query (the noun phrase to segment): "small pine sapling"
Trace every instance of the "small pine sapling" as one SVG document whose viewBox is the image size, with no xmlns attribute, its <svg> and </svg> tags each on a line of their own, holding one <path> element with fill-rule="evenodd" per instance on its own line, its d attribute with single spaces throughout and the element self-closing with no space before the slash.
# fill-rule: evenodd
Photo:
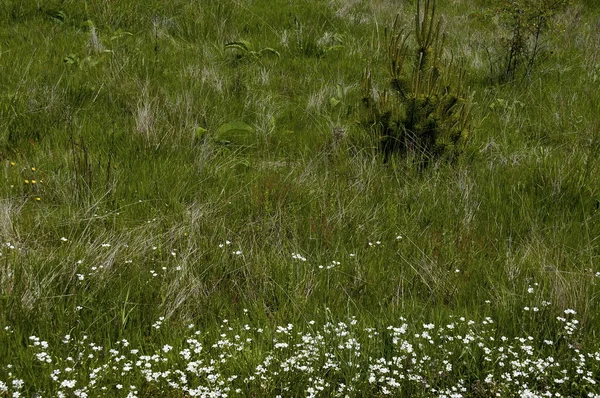
<svg viewBox="0 0 600 398">
<path fill-rule="evenodd" d="M 363 116 L 361 123 L 366 129 L 375 135 L 379 142 L 379 151 L 384 155 L 384 162 L 388 161 L 392 155 L 415 156 L 424 166 L 437 159 L 456 160 L 462 150 L 470 125 L 471 96 L 468 89 L 463 86 L 465 71 L 453 61 L 445 59 L 443 51 L 446 36 L 443 32 L 442 19 L 436 17 L 436 5 L 434 0 L 417 0 L 414 29 L 414 52 L 409 44 L 410 35 L 398 27 L 398 16 L 390 29 L 386 29 L 385 35 L 390 82 L 389 88 L 379 91 L 374 89 L 372 74 L 370 66 L 365 69 L 362 80 L 362 98 Z"/>
</svg>

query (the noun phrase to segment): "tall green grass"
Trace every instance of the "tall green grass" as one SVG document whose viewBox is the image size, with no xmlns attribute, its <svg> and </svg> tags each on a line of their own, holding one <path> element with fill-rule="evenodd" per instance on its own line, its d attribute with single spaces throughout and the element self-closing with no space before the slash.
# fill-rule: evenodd
<svg viewBox="0 0 600 398">
<path fill-rule="evenodd" d="M 486 315 L 494 319 L 498 335 L 561 341 L 563 324 L 553 321 L 567 309 L 576 309 L 582 329 L 575 342 L 590 352 L 597 350 L 600 190 L 597 165 L 600 124 L 597 85 L 600 78 L 598 12 L 592 1 L 576 2 L 556 20 L 563 29 L 547 33 L 546 50 L 527 81 L 490 84 L 490 65 L 499 49 L 495 38 L 501 28 L 492 2 L 466 0 L 438 5 L 452 36 L 447 49 L 464 63 L 474 96 L 473 129 L 462 157 L 455 165 L 440 163 L 421 171 L 409 159 L 397 156 L 384 165 L 375 139 L 359 126 L 360 79 L 368 63 L 377 82 L 387 81 L 383 31 L 399 12 L 401 21 L 410 25 L 414 10 L 412 3 L 328 1 L 113 2 L 50 1 L 41 3 L 6 0 L 0 6 L 0 306 L 0 326 L 9 328 L 0 341 L 0 381 L 8 382 L 10 373 L 25 380 L 28 396 L 38 391 L 58 394 L 49 378 L 36 378 L 41 366 L 32 354 L 32 334 L 57 347 L 65 335 L 88 338 L 108 350 L 123 339 L 147 352 L 182 339 L 190 322 L 209 336 L 219 336 L 223 318 L 241 322 L 247 316 L 271 338 L 277 325 L 294 324 L 300 330 L 354 316 L 366 327 L 379 329 L 398 324 L 401 316 L 419 323 L 445 324 L 452 315 L 482 321 Z M 246 56 L 224 46 L 244 39 L 256 50 L 272 47 L 279 55 Z M 249 389 L 243 394 L 307 395 L 299 374 L 291 391 Z M 228 131 L 217 137 L 218 128 L 233 122 L 247 124 L 253 132 Z M 561 390 L 568 396 L 593 391 L 573 384 Z M 162 316 L 169 325 L 157 334 L 152 325 Z M 540 315 L 522 309 L 550 302 Z M 479 358 L 458 359 L 477 369 Z M 98 364 L 81 362 L 82 375 Z M 483 375 L 470 375 L 470 390 Z M 370 355 L 384 355 L 385 343 Z"/>
</svg>

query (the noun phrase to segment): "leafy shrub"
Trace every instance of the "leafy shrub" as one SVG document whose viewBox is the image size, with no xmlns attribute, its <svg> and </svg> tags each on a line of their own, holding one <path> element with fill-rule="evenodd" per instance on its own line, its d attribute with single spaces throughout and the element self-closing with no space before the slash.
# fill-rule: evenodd
<svg viewBox="0 0 600 398">
<path fill-rule="evenodd" d="M 379 151 L 383 153 L 385 163 L 392 154 L 414 155 L 426 165 L 432 160 L 443 158 L 454 161 L 461 152 L 470 124 L 470 95 L 467 89 L 463 86 L 464 70 L 452 61 L 444 58 L 443 51 L 446 36 L 442 31 L 442 20 L 436 17 L 435 0 L 424 0 L 424 6 L 417 0 L 414 30 L 416 49 L 412 51 L 409 41 L 410 35 L 398 28 L 398 17 L 385 34 L 390 81 L 389 88 L 379 91 L 374 88 L 370 66 L 366 68 L 362 81 L 362 99 L 364 110 L 361 124 L 374 135 L 379 142 Z"/>
<path fill-rule="evenodd" d="M 568 5 L 569 0 L 502 0 L 499 12 L 502 25 L 506 28 L 507 34 L 501 41 L 503 48 L 500 74 L 500 80 L 505 81 L 514 79 L 521 69 L 524 77 L 529 76 L 543 48 L 543 43 L 542 39 L 546 31 L 552 28 L 555 24 L 554 17 Z"/>
</svg>

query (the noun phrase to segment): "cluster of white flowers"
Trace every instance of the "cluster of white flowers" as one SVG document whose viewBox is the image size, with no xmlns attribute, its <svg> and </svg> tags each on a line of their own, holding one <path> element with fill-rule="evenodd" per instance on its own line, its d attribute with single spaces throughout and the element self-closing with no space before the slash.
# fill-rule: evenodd
<svg viewBox="0 0 600 398">
<path fill-rule="evenodd" d="M 306 262 L 307 260 L 306 258 L 301 255 L 297 253 L 292 253 L 292 259 L 300 260 L 301 261 Z"/>
<path fill-rule="evenodd" d="M 229 246 L 233 243 L 231 241 L 227 240 L 223 243 L 219 244 L 219 248 L 224 248 L 225 246 Z"/>
<path fill-rule="evenodd" d="M 583 324 L 576 318 L 578 312 L 569 308 L 557 314 L 549 301 L 538 301 L 542 290 L 536 282 L 526 285 L 524 297 L 530 298 L 523 309 L 525 317 L 545 322 L 542 333 L 537 329 L 508 337 L 501 334 L 491 316 L 475 320 L 451 316 L 431 322 L 400 317 L 394 325 L 362 327 L 354 316 L 338 322 L 327 307 L 327 323 L 311 321 L 301 324 L 251 326 L 248 309 L 243 310 L 243 321 L 222 319 L 216 334 L 213 328 L 203 333 L 190 323 L 184 335 L 169 341 L 160 330 L 168 320 L 161 316 L 150 327 L 151 334 L 139 348 L 125 339 L 101 344 L 76 329 L 56 340 L 31 336 L 27 342 L 31 356 L 25 363 L 33 363 L 36 370 L 17 374 L 16 369 L 22 370 L 24 364 L 0 365 L 0 396 L 20 397 L 32 394 L 61 397 L 170 395 L 193 396 L 308 396 L 407 395 L 449 397 L 472 396 L 513 396 L 540 397 L 580 395 L 599 398 L 600 345 L 581 341 Z M 170 270 L 181 271 L 185 266 L 185 253 L 174 249 L 152 246 L 151 278 L 169 276 Z M 79 284 L 86 285 L 109 271 L 113 265 L 77 260 L 74 277 Z M 224 254 L 243 255 L 241 250 L 231 251 L 233 243 L 227 239 L 219 247 Z M 0 340 L 16 335 L 12 326 L 0 327 Z M 343 268 L 340 261 L 334 260 L 317 268 L 327 270 Z M 307 261 L 306 257 L 296 252 L 291 255 L 296 267 Z M 115 251 L 125 245 L 104 243 L 99 246 Z M 356 252 L 344 259 L 345 265 L 357 262 Z M 0 244 L 0 250 L 17 250 L 13 244 Z M 391 243 L 369 242 L 367 247 L 380 247 Z M 159 255 L 167 262 L 155 262 Z M 490 308 L 491 300 L 486 300 L 486 310 Z M 125 257 L 124 264 L 134 263 Z"/>
<path fill-rule="evenodd" d="M 320 265 L 318 268 L 320 269 L 324 269 L 329 270 L 334 268 L 337 266 L 341 265 L 342 264 L 338 261 L 333 260 L 329 265 L 325 266 Z"/>
<path fill-rule="evenodd" d="M 184 268 L 179 261 L 179 256 L 176 248 L 170 249 L 166 258 L 161 258 L 160 266 L 157 264 L 155 255 L 160 252 L 158 246 L 151 246 L 152 256 L 152 262 L 155 267 L 148 270 L 148 272 L 151 280 L 160 277 L 165 278 L 170 275 L 175 275 Z M 110 264 L 96 263 L 89 261 L 89 265 L 81 259 L 76 261 L 77 272 L 74 274 L 79 283 L 86 284 L 89 278 L 91 284 L 97 278 L 102 278 L 107 276 L 112 267 Z M 128 253 L 125 249 L 129 248 L 128 244 L 122 244 L 114 245 L 110 243 L 101 243 L 99 246 L 103 248 L 110 248 L 124 256 L 133 253 Z M 129 265 L 135 263 L 132 259 L 126 257 L 119 259 L 125 265 Z M 228 246 L 232 243 L 230 241 L 226 241 Z M 66 242 L 65 238 L 61 238 L 61 241 Z M 111 262 L 116 261 L 111 256 Z M 233 254 L 242 254 L 239 251 Z"/>
<path fill-rule="evenodd" d="M 410 322 L 403 317 L 398 324 L 381 328 L 361 327 L 357 318 L 321 324 L 311 320 L 304 327 L 290 323 L 269 328 L 269 333 L 245 323 L 222 320 L 219 334 L 203 333 L 190 324 L 187 334 L 177 341 L 154 343 L 133 350 L 128 340 L 119 340 L 106 349 L 86 336 L 65 335 L 59 342 L 69 350 L 53 350 L 49 343 L 36 336 L 28 338 L 32 357 L 41 366 L 35 380 L 20 379 L 11 368 L 0 369 L 7 378 L 0 380 L 0 395 L 22 396 L 27 391 L 40 391 L 43 395 L 84 397 L 102 395 L 137 397 L 141 391 L 150 394 L 181 394 L 185 396 L 301 395 L 308 396 L 404 395 L 458 397 L 471 395 L 544 397 L 572 395 L 576 392 L 599 398 L 598 372 L 600 368 L 600 351 L 598 345 L 582 348 L 579 339 L 580 326 L 574 310 L 567 308 L 555 321 L 560 333 L 553 339 L 539 339 L 530 335 L 511 337 L 500 335 L 490 316 L 477 321 L 451 316 L 448 322 L 436 323 Z M 42 390 L 34 383 L 44 380 L 54 387 Z M 161 317 L 152 325 L 157 330 L 167 321 Z M 60 357 L 59 352 L 70 352 L 68 357 Z M 27 383 L 33 383 L 32 389 L 27 389 Z"/>
</svg>

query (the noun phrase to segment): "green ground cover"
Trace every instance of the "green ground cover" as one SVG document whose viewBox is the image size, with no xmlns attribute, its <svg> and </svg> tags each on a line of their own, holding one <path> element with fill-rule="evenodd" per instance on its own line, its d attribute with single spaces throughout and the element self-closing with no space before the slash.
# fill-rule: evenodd
<svg viewBox="0 0 600 398">
<path fill-rule="evenodd" d="M 399 24 L 411 31 L 416 8 L 412 1 L 262 0 L 104 2 L 3 0 L 0 11 L 0 396 L 471 396 L 600 396 L 599 290 L 600 272 L 600 93 L 600 10 L 594 0 L 573 1 L 553 16 L 538 43 L 535 64 L 503 75 L 511 21 L 494 0 L 439 1 L 447 36 L 444 55 L 462 65 L 465 85 L 472 94 L 470 130 L 461 154 L 456 160 L 434 159 L 422 167 L 416 154 L 397 153 L 385 158 L 377 136 L 362 123 L 361 90 L 365 68 L 369 66 L 376 91 L 385 89 L 389 81 L 385 31 L 399 14 Z"/>
</svg>

